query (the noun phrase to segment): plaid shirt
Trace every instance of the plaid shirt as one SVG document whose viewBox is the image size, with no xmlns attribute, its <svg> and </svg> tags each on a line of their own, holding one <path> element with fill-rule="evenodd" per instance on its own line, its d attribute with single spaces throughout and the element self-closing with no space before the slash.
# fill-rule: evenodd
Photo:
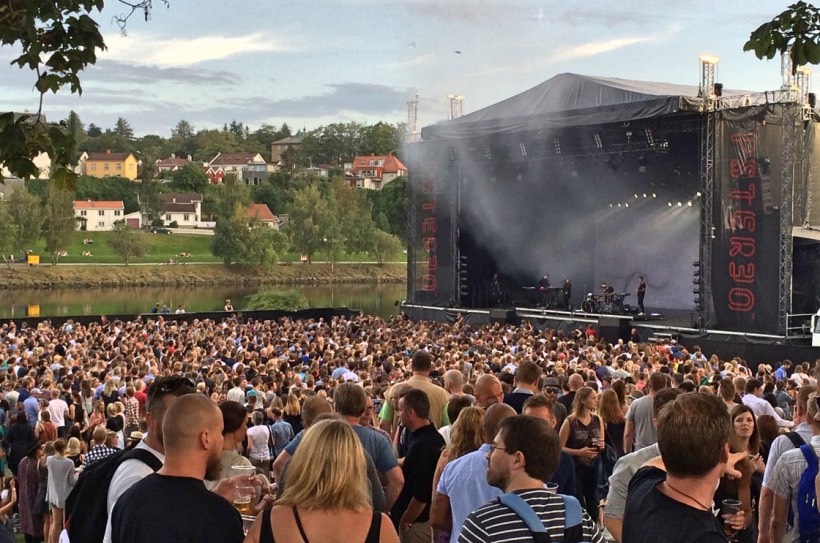
<svg viewBox="0 0 820 543">
<path fill-rule="evenodd" d="M 138 426 L 140 417 L 139 401 L 135 397 L 125 398 L 125 422 L 126 426 Z"/>
<path fill-rule="evenodd" d="M 105 458 L 118 451 L 117 449 L 111 448 L 104 445 L 97 445 L 91 448 L 85 457 L 82 465 L 84 468 L 88 467 Z"/>
<path fill-rule="evenodd" d="M 794 525 L 787 534 L 784 542 L 799 542 L 799 523 L 797 502 L 798 498 L 798 487 L 803 473 L 808 467 L 803 453 L 797 448 L 784 452 L 777 461 L 768 485 L 778 497 L 788 500 L 794 513 Z M 820 436 L 813 436 L 810 443 L 816 455 L 820 455 Z"/>
</svg>

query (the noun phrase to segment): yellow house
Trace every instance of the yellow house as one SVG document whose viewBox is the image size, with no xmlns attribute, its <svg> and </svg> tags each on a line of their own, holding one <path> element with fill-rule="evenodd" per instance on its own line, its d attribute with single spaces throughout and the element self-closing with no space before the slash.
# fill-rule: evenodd
<svg viewBox="0 0 820 543">
<path fill-rule="evenodd" d="M 87 175 L 100 178 L 105 177 L 121 177 L 132 181 L 137 179 L 138 175 L 138 162 L 132 153 L 113 153 L 109 150 L 104 153 L 87 153 L 84 162 L 83 172 Z"/>
</svg>

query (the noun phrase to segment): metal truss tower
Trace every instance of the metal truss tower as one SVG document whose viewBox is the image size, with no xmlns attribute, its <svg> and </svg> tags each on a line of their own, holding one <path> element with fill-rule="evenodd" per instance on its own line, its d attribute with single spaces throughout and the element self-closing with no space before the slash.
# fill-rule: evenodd
<svg viewBox="0 0 820 543">
<path fill-rule="evenodd" d="M 450 94 L 452 95 L 448 95 L 450 106 L 450 120 L 460 118 L 463 114 L 463 106 L 464 96 L 460 95 L 454 95 Z"/>
<path fill-rule="evenodd" d="M 701 327 L 707 327 L 712 319 L 713 310 L 712 293 L 712 266 L 714 234 L 714 205 L 715 175 L 717 98 L 714 91 L 717 64 L 720 59 L 716 57 L 704 55 L 699 58 L 701 70 L 700 91 L 704 101 L 703 120 L 701 126 L 701 158 L 700 171 L 701 193 L 699 259 L 700 265 L 700 273 L 697 284 L 700 295 L 700 303 L 698 307 L 699 322 Z"/>
<path fill-rule="evenodd" d="M 418 93 L 416 93 L 414 100 L 407 102 L 408 112 L 408 117 L 406 133 L 406 141 L 412 143 L 420 141 L 420 132 L 418 129 Z"/>
<path fill-rule="evenodd" d="M 793 258 L 793 219 L 794 189 L 796 128 L 800 116 L 801 106 L 798 95 L 799 91 L 791 70 L 791 48 L 781 58 L 781 73 L 782 77 L 781 100 L 782 115 L 781 158 L 781 187 L 780 210 L 778 319 L 779 331 L 785 335 L 788 327 L 788 315 L 791 309 L 792 272 Z"/>
</svg>

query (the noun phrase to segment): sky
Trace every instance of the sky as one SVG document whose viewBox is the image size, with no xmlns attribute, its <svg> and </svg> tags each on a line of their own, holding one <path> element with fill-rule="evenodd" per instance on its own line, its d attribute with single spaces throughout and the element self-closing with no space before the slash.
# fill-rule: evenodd
<svg viewBox="0 0 820 543">
<path fill-rule="evenodd" d="M 699 75 L 698 55 L 709 54 L 720 57 L 717 80 L 728 89 L 773 90 L 780 87 L 780 61 L 762 61 L 742 50 L 750 32 L 785 9 L 791 1 L 610 0 L 307 0 L 298 3 L 275 0 L 170 0 L 170 8 L 156 7 L 149 22 L 135 14 L 124 37 L 111 19 L 125 8 L 114 0 L 107 0 L 104 12 L 95 14 L 109 50 L 99 53 L 97 64 L 82 73 L 83 96 L 71 95 L 67 89 L 45 98 L 44 110 L 49 120 L 64 119 L 73 108 L 84 122 L 111 129 L 120 115 L 127 119 L 137 135 L 155 134 L 168 138 L 177 122 L 184 118 L 196 128 L 219 128 L 235 119 L 254 130 L 264 123 L 308 130 L 334 122 L 407 122 L 407 103 L 418 93 L 418 128 L 447 119 L 449 94 L 464 95 L 463 110 L 467 114 L 527 90 L 555 75 L 564 72 L 628 79 L 698 85 Z M 33 91 L 34 73 L 8 65 L 16 50 L 0 47 L 0 111 L 37 111 L 38 95 Z"/>
</svg>

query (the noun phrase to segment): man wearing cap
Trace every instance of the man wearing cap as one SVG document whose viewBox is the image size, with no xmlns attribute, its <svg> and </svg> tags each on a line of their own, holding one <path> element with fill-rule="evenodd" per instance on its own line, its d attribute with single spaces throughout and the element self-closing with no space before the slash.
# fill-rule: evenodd
<svg viewBox="0 0 820 543">
<path fill-rule="evenodd" d="M 560 382 L 557 377 L 547 377 L 544 382 L 543 392 L 548 399 L 553 402 L 554 406 L 553 410 L 556 420 L 556 427 L 560 428 L 567 416 L 567 409 L 564 405 L 558 401 L 561 391 Z"/>
</svg>

